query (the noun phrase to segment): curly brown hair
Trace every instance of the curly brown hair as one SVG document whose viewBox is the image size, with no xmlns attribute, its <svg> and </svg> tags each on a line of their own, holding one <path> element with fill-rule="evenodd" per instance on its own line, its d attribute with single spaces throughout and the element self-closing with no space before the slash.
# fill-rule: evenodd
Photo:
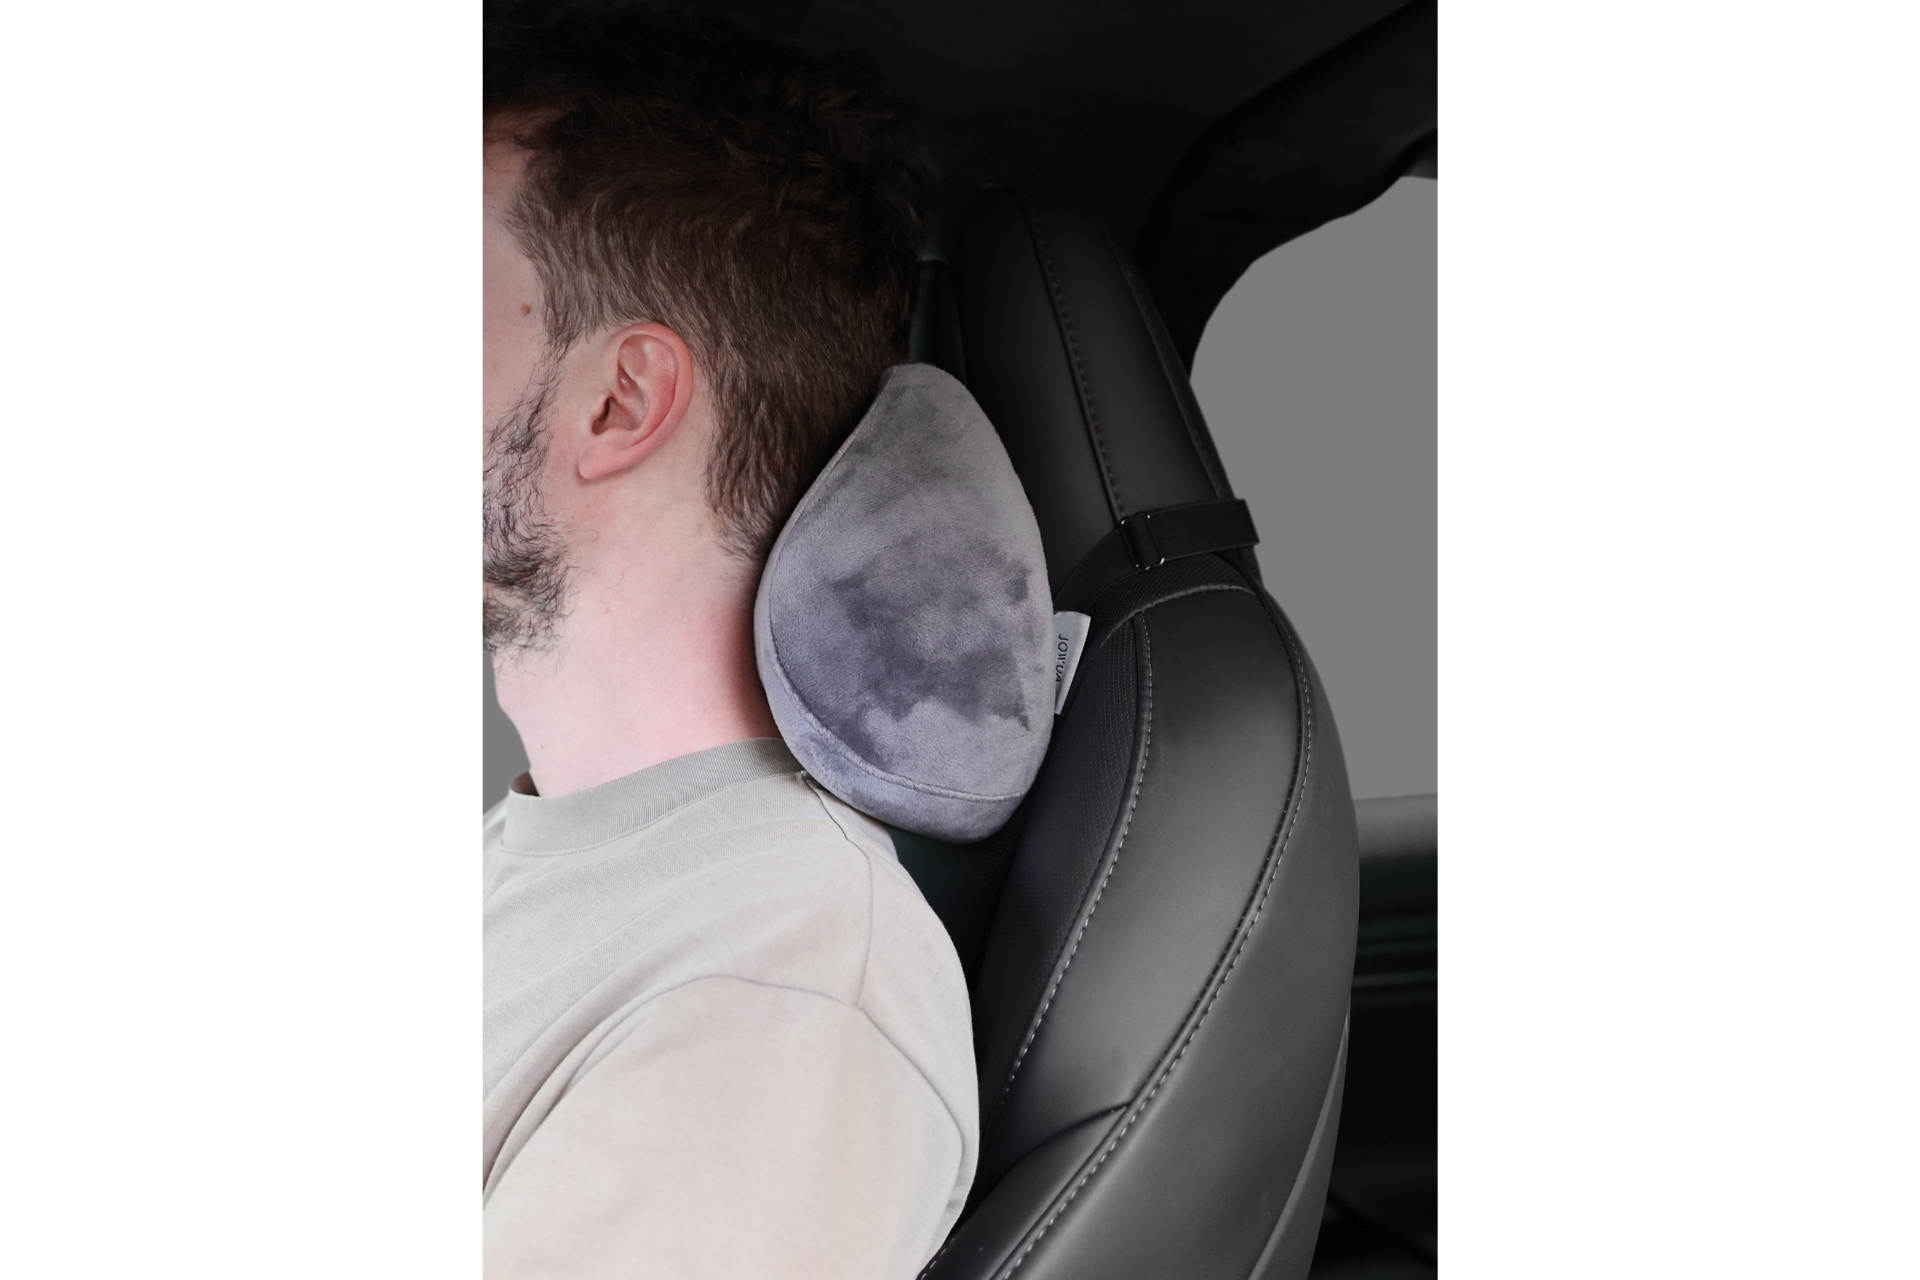
<svg viewBox="0 0 1920 1280">
<path fill-rule="evenodd" d="M 489 137 L 508 136 L 528 153 L 528 167 L 511 213 L 512 229 L 543 283 L 546 338 L 556 355 L 595 330 L 647 320 L 680 333 L 708 377 L 719 430 L 707 468 L 707 495 L 729 548 L 749 560 L 762 558 L 796 502 L 869 402 L 881 371 L 906 359 L 925 188 L 910 159 L 909 119 L 868 68 L 848 58 L 804 55 L 728 26 L 637 12 L 523 12 L 487 23 L 484 104 Z"/>
</svg>

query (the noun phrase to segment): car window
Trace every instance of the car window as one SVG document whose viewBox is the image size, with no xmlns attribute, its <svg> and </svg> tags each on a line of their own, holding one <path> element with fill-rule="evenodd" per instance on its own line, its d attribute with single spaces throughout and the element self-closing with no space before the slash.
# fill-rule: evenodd
<svg viewBox="0 0 1920 1280">
<path fill-rule="evenodd" d="M 1342 738 L 1355 797 L 1436 792 L 1436 181 L 1409 176 L 1359 212 L 1282 246 L 1255 263 L 1216 308 L 1197 350 L 1191 380 L 1236 493 L 1248 501 L 1262 539 L 1257 552 L 1268 588 L 1294 623 L 1322 677 Z"/>
</svg>

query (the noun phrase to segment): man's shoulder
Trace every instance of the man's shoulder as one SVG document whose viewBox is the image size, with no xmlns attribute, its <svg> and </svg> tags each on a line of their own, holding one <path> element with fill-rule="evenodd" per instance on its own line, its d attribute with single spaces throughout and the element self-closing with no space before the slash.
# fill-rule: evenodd
<svg viewBox="0 0 1920 1280">
<path fill-rule="evenodd" d="M 835 917 L 837 927 L 849 913 L 863 918 L 868 911 L 876 868 L 898 867 L 886 829 L 851 810 L 798 772 L 758 779 L 719 791 L 663 819 L 637 843 L 634 852 L 668 874 L 684 869 L 686 891 L 714 899 L 716 909 L 734 909 L 756 918 L 778 916 L 797 921 L 823 915 Z"/>
<path fill-rule="evenodd" d="M 489 893 L 487 911 L 489 1094 L 502 1109 L 546 1078 L 567 1055 L 606 1049 L 670 1006 L 703 1005 L 710 993 L 746 986 L 780 990 L 802 1010 L 821 1000 L 868 1024 L 923 1077 L 961 1128 L 970 1168 L 975 1104 L 969 1007 L 960 963 L 944 929 L 896 858 L 888 830 L 796 772 L 721 789 L 615 841 L 551 856 L 506 855 L 510 869 Z"/>
<path fill-rule="evenodd" d="M 805 774 L 793 774 L 741 797 L 725 826 L 753 846 L 730 865 L 730 873 L 702 887 L 739 937 L 754 937 L 759 958 L 778 957 L 760 973 L 790 972 L 792 985 L 805 986 L 862 1009 L 885 1032 L 918 1042 L 926 1037 L 904 1025 L 930 1022 L 943 1028 L 934 1036 L 943 1042 L 956 1033 L 971 1056 L 968 999 L 958 956 L 944 927 L 897 858 L 888 828 L 841 800 Z M 948 1055 L 961 1047 L 958 1041 L 939 1050 Z"/>
<path fill-rule="evenodd" d="M 649 987 L 660 981 L 726 974 L 809 987 L 882 1016 L 907 1001 L 899 983 L 939 988 L 943 1003 L 966 999 L 958 961 L 945 930 L 897 859 L 888 830 L 799 771 L 755 777 L 711 792 L 626 833 L 588 846 L 534 854 L 505 845 L 497 812 L 486 822 L 489 950 L 505 968 L 583 962 L 588 951 Z"/>
<path fill-rule="evenodd" d="M 728 973 L 807 990 L 853 1007 L 925 1078 L 962 1128 L 970 1155 L 977 1122 L 969 997 L 958 955 L 945 928 L 897 857 L 888 828 L 844 802 L 804 773 L 779 778 L 781 786 L 754 793 L 733 817 L 749 810 L 779 819 L 767 824 L 763 854 L 739 863 L 742 878 L 724 887 L 724 909 L 732 920 L 761 919 L 760 925 L 740 925 L 740 935 L 755 937 L 755 972 L 740 964 Z"/>
<path fill-rule="evenodd" d="M 488 944 L 504 967 L 545 967 L 593 954 L 643 988 L 705 976 L 732 976 L 805 987 L 857 1006 L 862 1001 L 864 967 L 876 951 L 896 966 L 902 954 L 932 952 L 912 968 L 939 969 L 941 950 L 952 952 L 943 929 L 896 860 L 888 831 L 797 772 L 755 778 L 707 794 L 637 829 L 589 847 L 533 855 L 503 845 L 498 822 L 488 823 Z"/>
<path fill-rule="evenodd" d="M 845 803 L 805 774 L 793 774 L 754 786 L 728 805 L 729 796 L 714 796 L 713 804 L 726 807 L 721 838 L 738 844 L 724 874 L 701 887 L 716 899 L 715 907 L 733 918 L 760 922 L 742 929 L 749 934 L 777 922 L 818 960 L 835 955 L 858 973 L 853 986 L 831 993 L 857 1006 L 871 1003 L 866 971 L 877 965 L 958 980 L 958 962 L 944 928 L 899 862 L 887 827 Z M 702 817 L 689 814 L 691 830 Z"/>
</svg>

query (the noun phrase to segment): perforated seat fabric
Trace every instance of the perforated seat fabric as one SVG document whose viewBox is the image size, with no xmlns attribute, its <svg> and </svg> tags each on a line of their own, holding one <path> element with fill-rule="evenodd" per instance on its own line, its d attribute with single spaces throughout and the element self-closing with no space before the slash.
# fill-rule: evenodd
<svg viewBox="0 0 1920 1280">
<path fill-rule="evenodd" d="M 1311 1258 L 1337 1125 L 1357 898 L 1354 814 L 1337 733 L 1318 680 L 1291 627 L 1262 586 L 1251 551 L 1210 552 L 1090 580 L 1074 574 L 1130 516 L 1232 497 L 1206 429 L 1147 298 L 1100 222 L 1055 199 L 1000 189 L 982 195 L 923 282 L 916 355 L 961 375 L 999 433 L 1036 513 L 1056 606 L 1064 589 L 1093 620 L 1080 668 L 1034 788 L 1002 832 L 977 846 L 901 840 L 901 854 L 952 931 L 971 982 L 981 1086 L 982 1156 L 967 1215 L 923 1274 L 945 1280 L 1302 1277 Z"/>
</svg>

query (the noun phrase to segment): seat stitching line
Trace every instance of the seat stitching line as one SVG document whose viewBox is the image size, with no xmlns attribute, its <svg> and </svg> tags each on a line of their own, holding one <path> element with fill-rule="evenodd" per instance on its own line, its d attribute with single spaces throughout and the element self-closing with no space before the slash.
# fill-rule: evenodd
<svg viewBox="0 0 1920 1280">
<path fill-rule="evenodd" d="M 1148 609 L 1192 595 L 1215 592 L 1246 591 L 1245 587 L 1223 584 L 1203 584 L 1149 602 L 1117 619 L 1090 652 L 1097 654 L 1109 638 L 1128 622 L 1139 617 L 1144 642 L 1145 688 L 1141 757 L 1117 844 L 1085 915 L 1077 923 L 1072 945 L 1057 975 L 1052 979 L 1035 1020 L 1024 1037 L 1012 1065 L 982 1143 L 982 1152 L 998 1128 L 1005 1103 L 1024 1059 L 1031 1047 L 1090 924 L 1092 916 L 1115 869 L 1135 812 L 1150 750 L 1152 719 L 1152 677 L 1150 633 L 1143 616 Z"/>
<path fill-rule="evenodd" d="M 957 1223 L 949 1232 L 947 1238 L 916 1275 L 915 1280 L 925 1280 L 935 1266 L 948 1250 L 954 1239 L 959 1235 L 960 1227 Z"/>
<path fill-rule="evenodd" d="M 1038 1014 L 1021 1043 L 992 1114 L 985 1119 L 980 1146 L 984 1155 L 997 1133 L 1005 1104 L 1024 1058 L 1034 1041 L 1069 966 L 1113 871 L 1131 823 L 1151 744 L 1152 682 L 1150 635 L 1142 616 L 1141 627 L 1147 638 L 1144 656 L 1146 663 L 1146 691 L 1141 762 L 1117 844 L 1085 918 L 1077 922 L 1073 944 L 1059 975 L 1051 981 Z M 1151 608 L 1196 594 L 1234 591 L 1252 593 L 1244 586 L 1214 583 L 1195 586 L 1149 600 L 1103 625 L 1096 638 L 1090 636 L 1084 662 L 1096 657 L 1125 625 Z"/>
<path fill-rule="evenodd" d="M 1096 653 L 1119 628 L 1135 617 L 1166 604 L 1200 594 L 1231 592 L 1254 594 L 1247 586 L 1225 583 L 1202 583 L 1163 595 L 1153 596 L 1100 626 L 1098 630 L 1091 632 L 1082 660 Z"/>
<path fill-rule="evenodd" d="M 1145 677 L 1145 695 L 1141 754 L 1124 821 L 1113 853 L 1090 904 L 1078 923 L 1071 947 L 1049 987 L 1040 1009 L 1017 1054 L 1001 1094 L 1001 1103 L 1003 1107 L 1028 1051 L 1034 1042 L 1053 1001 L 1082 942 L 1095 912 L 1120 858 L 1134 816 L 1150 753 L 1153 710 L 1151 643 L 1145 620 L 1143 616 L 1139 619 L 1143 640 L 1143 658 Z M 996 1129 L 999 1114 L 996 1109 Z"/>
<path fill-rule="evenodd" d="M 1144 282 L 1139 279 L 1136 266 L 1130 270 L 1127 260 L 1108 227 L 1103 222 L 1101 229 L 1111 250 L 1121 265 L 1121 275 L 1138 311 L 1159 365 L 1172 390 L 1176 408 L 1201 467 L 1217 498 L 1233 496 L 1223 474 L 1216 470 L 1217 450 L 1204 447 L 1193 414 L 1198 412 L 1197 401 L 1192 401 L 1190 387 L 1182 394 L 1177 378 L 1187 374 L 1183 366 L 1176 376 L 1174 365 L 1178 359 L 1169 360 L 1170 336 L 1165 334 L 1163 322 L 1158 324 L 1149 319 L 1149 299 L 1145 294 Z"/>
<path fill-rule="evenodd" d="M 1296 828 L 1301 805 L 1296 804 L 1291 813 L 1277 853 L 1269 865 L 1271 872 L 1222 977 L 1177 1053 L 1111 1139 L 1004 1272 L 998 1274 L 1005 1280 L 1010 1280 L 1042 1238 L 1119 1145 L 1133 1125 L 1144 1115 L 1153 1099 L 1185 1055 L 1224 989 L 1258 922 L 1277 876 L 1278 865 Z M 1303 752 L 1297 797 L 1303 796 L 1310 777 L 1312 741 L 1312 698 L 1311 683 L 1288 626 L 1282 625 L 1280 630 L 1300 684 L 1303 713 Z"/>
<path fill-rule="evenodd" d="M 1056 272 L 1052 253 L 1040 221 L 1027 209 L 1023 200 L 1023 208 L 1039 253 L 1067 350 L 1074 372 L 1089 431 L 1117 520 L 1126 518 L 1126 510 L 1104 447 L 1097 407 L 1085 372 L 1071 318 Z"/>
</svg>

